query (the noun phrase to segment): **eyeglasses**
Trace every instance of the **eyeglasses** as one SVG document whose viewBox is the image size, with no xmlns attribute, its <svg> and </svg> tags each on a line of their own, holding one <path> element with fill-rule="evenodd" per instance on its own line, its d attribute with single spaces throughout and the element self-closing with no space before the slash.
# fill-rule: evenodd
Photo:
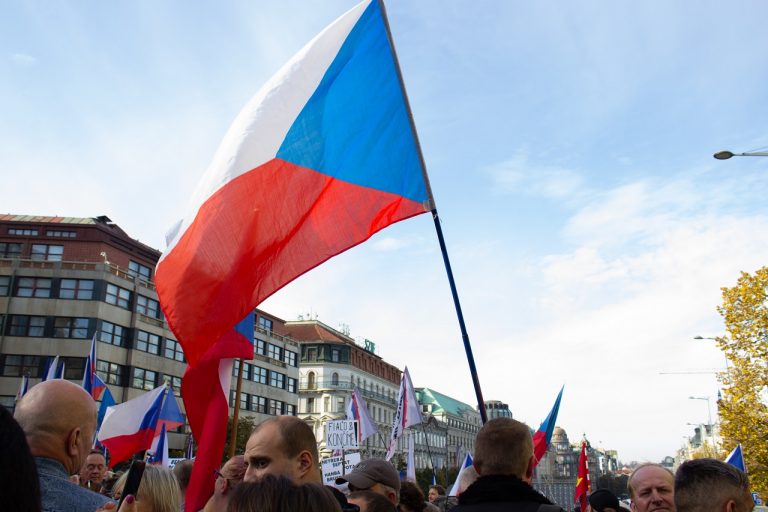
<svg viewBox="0 0 768 512">
<path fill-rule="evenodd" d="M 369 490 L 372 487 L 369 487 L 363 488 L 359 487 L 352 485 L 354 484 L 348 483 L 348 488 L 350 492 L 363 491 Z"/>
<path fill-rule="evenodd" d="M 220 469 L 214 469 L 213 471 L 214 479 L 223 478 L 221 479 L 227 480 L 227 478 L 218 470 Z"/>
</svg>

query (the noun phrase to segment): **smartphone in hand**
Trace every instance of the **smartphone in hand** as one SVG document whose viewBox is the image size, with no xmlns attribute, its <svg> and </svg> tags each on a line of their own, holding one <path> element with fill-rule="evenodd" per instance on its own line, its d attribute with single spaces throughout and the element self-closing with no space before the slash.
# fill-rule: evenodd
<svg viewBox="0 0 768 512">
<path fill-rule="evenodd" d="M 145 461 L 141 460 L 134 460 L 131 465 L 127 476 L 126 483 L 122 491 L 120 500 L 118 504 L 118 511 L 124 500 L 129 494 L 136 496 L 139 488 L 145 467 Z"/>
</svg>

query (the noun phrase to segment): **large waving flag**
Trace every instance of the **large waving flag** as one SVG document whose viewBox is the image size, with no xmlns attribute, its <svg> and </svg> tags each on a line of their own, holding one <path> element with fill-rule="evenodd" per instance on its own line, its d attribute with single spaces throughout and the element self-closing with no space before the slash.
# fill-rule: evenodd
<svg viewBox="0 0 768 512">
<path fill-rule="evenodd" d="M 226 135 L 191 200 L 185 215 L 168 234 L 169 246 L 156 267 L 156 285 L 166 319 L 182 345 L 190 367 L 198 365 L 208 349 L 259 303 L 294 279 L 332 257 L 364 241 L 388 225 L 431 210 L 433 203 L 381 2 L 366 0 L 345 13 L 305 46 L 269 80 L 240 113 Z"/>
<path fill-rule="evenodd" d="M 389 461 L 395 453 L 397 446 L 397 440 L 402 434 L 407 427 L 420 424 L 422 421 L 421 411 L 411 379 L 407 368 L 405 366 L 401 379 L 398 397 L 398 403 L 393 420 L 393 425 L 390 437 L 387 454 L 385 460 Z"/>
<path fill-rule="evenodd" d="M 536 467 L 545 454 L 551 442 L 551 438 L 555 427 L 558 414 L 564 386 L 563 386 L 558 394 L 554 405 L 550 412 L 539 428 L 534 434 L 533 438 L 534 448 L 534 468 Z"/>
<path fill-rule="evenodd" d="M 725 462 L 737 468 L 743 472 L 747 473 L 746 465 L 744 460 L 742 448 L 741 444 L 738 444 L 729 454 L 726 458 Z"/>
<path fill-rule="evenodd" d="M 167 431 L 172 430 L 184 425 L 185 421 L 179 407 L 175 396 L 171 388 L 169 388 L 162 406 L 156 429 L 156 438 L 160 433 L 160 432 L 163 427 Z"/>
<path fill-rule="evenodd" d="M 127 460 L 135 453 L 150 448 L 159 416 L 166 387 L 163 385 L 155 389 L 118 405 L 108 408 L 96 439 L 109 450 L 110 456 L 109 466 L 113 467 L 116 463 Z"/>
<path fill-rule="evenodd" d="M 574 502 L 578 502 L 580 507 L 580 512 L 585 512 L 587 505 L 587 498 L 590 491 L 590 484 L 588 467 L 587 444 L 585 439 L 582 443 L 578 464 L 578 472 L 577 481 L 575 489 Z"/>
<path fill-rule="evenodd" d="M 358 429 L 357 433 L 358 441 L 360 445 L 364 440 L 378 432 L 378 428 L 371 416 L 366 403 L 361 394 L 357 386 L 355 386 L 351 395 L 349 403 L 346 410 L 347 419 L 358 421 Z"/>
<path fill-rule="evenodd" d="M 253 359 L 254 315 L 252 311 L 233 329 L 219 339 L 196 366 L 188 366 L 182 381 L 182 394 L 190 426 L 198 444 L 198 448 L 190 481 L 185 494 L 185 511 L 196 512 L 202 509 L 213 492 L 215 480 L 211 478 L 214 470 L 220 468 L 226 437 L 227 422 L 229 415 L 229 395 L 234 357 Z"/>
</svg>

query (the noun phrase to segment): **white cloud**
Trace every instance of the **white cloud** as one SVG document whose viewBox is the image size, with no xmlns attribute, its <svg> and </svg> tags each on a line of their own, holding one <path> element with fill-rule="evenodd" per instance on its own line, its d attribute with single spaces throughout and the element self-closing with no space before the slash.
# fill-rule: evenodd
<svg viewBox="0 0 768 512">
<path fill-rule="evenodd" d="M 27 54 L 21 53 L 13 53 L 10 57 L 13 62 L 21 66 L 31 66 L 37 64 L 37 59 L 33 56 Z"/>
<path fill-rule="evenodd" d="M 520 151 L 510 159 L 485 169 L 491 176 L 495 185 L 499 191 L 506 193 L 520 193 L 554 199 L 568 197 L 578 193 L 583 185 L 583 179 L 579 174 L 571 170 L 555 166 L 530 163 L 524 151 Z"/>
</svg>

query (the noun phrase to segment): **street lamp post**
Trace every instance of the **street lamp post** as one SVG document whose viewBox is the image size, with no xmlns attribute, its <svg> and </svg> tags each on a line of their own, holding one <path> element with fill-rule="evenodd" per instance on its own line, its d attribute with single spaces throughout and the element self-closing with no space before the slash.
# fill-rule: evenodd
<svg viewBox="0 0 768 512">
<path fill-rule="evenodd" d="M 708 421 L 713 452 L 716 454 L 716 450 L 714 432 L 714 426 L 711 419 L 710 400 L 710 396 L 704 397 L 699 397 L 689 396 L 688 399 L 699 400 L 705 400 L 707 403 Z"/>
<path fill-rule="evenodd" d="M 698 335 L 693 337 L 693 339 L 698 340 L 708 340 L 717 341 L 719 340 L 715 337 L 705 337 Z M 724 351 L 723 353 L 726 365 L 726 369 L 728 372 L 729 368 L 729 363 L 727 355 L 726 356 Z M 765 155 L 768 156 L 768 154 Z"/>
<path fill-rule="evenodd" d="M 762 151 L 754 152 L 750 152 L 734 153 L 728 150 L 724 150 L 718 152 L 713 155 L 714 158 L 720 160 L 726 160 L 731 158 L 734 156 L 768 156 L 768 152 Z"/>
</svg>

